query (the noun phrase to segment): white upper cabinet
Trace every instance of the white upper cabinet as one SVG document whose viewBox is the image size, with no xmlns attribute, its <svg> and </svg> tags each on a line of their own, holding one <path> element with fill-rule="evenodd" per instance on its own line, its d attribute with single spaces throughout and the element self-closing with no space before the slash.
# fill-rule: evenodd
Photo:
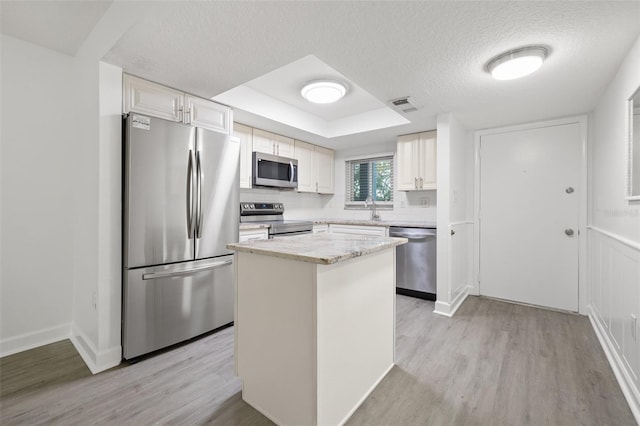
<svg viewBox="0 0 640 426">
<path fill-rule="evenodd" d="M 240 140 L 240 188 L 252 188 L 252 153 L 253 149 L 252 146 L 253 130 L 251 127 L 236 123 L 233 124 L 233 135 Z"/>
<path fill-rule="evenodd" d="M 253 150 L 259 152 L 285 157 L 290 158 L 294 158 L 294 140 L 290 138 L 262 130 L 258 129 L 254 129 L 253 140 Z"/>
<path fill-rule="evenodd" d="M 294 158 L 298 161 L 298 186 L 297 188 L 298 192 L 316 192 L 316 185 L 317 181 L 316 176 L 314 156 L 314 145 L 300 141 L 295 140 L 295 154 Z"/>
<path fill-rule="evenodd" d="M 185 117 L 185 123 L 207 129 L 224 133 L 229 133 L 231 121 L 231 110 L 227 107 L 208 100 L 190 95 L 185 95 L 185 102 L 186 106 Z"/>
<path fill-rule="evenodd" d="M 437 188 L 437 152 L 436 148 L 437 136 L 436 131 L 431 131 L 427 132 L 423 132 L 419 134 L 421 151 L 420 156 L 421 163 L 420 184 L 420 189 L 428 190 Z"/>
<path fill-rule="evenodd" d="M 420 190 L 429 190 L 437 188 L 436 171 L 436 131 L 430 131 L 417 134 L 406 135 L 398 137 L 397 142 L 397 153 L 396 157 L 398 174 L 398 180 L 397 189 L 405 191 Z"/>
<path fill-rule="evenodd" d="M 124 113 L 136 112 L 173 121 L 179 122 L 183 121 L 184 102 L 184 93 L 170 88 L 135 77 L 124 74 L 123 80 L 124 88 Z"/>
<path fill-rule="evenodd" d="M 123 107 L 125 113 L 135 112 L 173 121 L 180 122 L 223 133 L 229 134 L 231 129 L 232 115 L 230 108 L 206 99 L 200 98 L 151 82 L 132 76 L 124 74 L 123 79 L 124 90 Z"/>
<path fill-rule="evenodd" d="M 276 136 L 275 140 L 276 144 L 276 155 L 289 158 L 294 158 L 294 139 L 286 137 L 279 135 L 274 135 Z"/>
<path fill-rule="evenodd" d="M 334 151 L 326 148 L 315 146 L 315 166 L 314 168 L 316 172 L 317 180 L 316 192 L 324 194 L 334 194 Z"/>
<path fill-rule="evenodd" d="M 298 160 L 298 192 L 309 192 L 325 194 L 334 194 L 334 151 L 297 140 L 295 142 L 295 154 L 294 158 Z"/>
</svg>

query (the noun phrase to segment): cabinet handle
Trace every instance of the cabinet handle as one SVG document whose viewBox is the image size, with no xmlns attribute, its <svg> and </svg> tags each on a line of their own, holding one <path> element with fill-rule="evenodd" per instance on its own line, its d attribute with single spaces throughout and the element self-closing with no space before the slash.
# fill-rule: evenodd
<svg viewBox="0 0 640 426">
<path fill-rule="evenodd" d="M 318 182 L 316 182 L 315 185 L 316 188 L 315 191 L 318 192 Z"/>
<path fill-rule="evenodd" d="M 187 118 L 184 122 L 187 124 L 191 124 L 191 118 L 190 113 L 191 115 L 191 110 L 189 109 L 187 109 L 185 113 L 185 114 L 187 117 Z"/>
<path fill-rule="evenodd" d="M 279 144 L 275 145 L 277 146 L 277 155 L 279 155 Z"/>
<path fill-rule="evenodd" d="M 419 178 L 420 182 L 420 189 L 424 188 L 423 187 L 423 178 L 421 177 Z"/>
<path fill-rule="evenodd" d="M 414 184 L 415 189 L 418 189 L 418 179 L 416 176 L 414 179 L 415 183 Z"/>
<path fill-rule="evenodd" d="M 179 122 L 183 122 L 184 120 L 184 114 L 183 107 L 179 107 L 177 111 L 177 112 L 179 116 Z"/>
</svg>

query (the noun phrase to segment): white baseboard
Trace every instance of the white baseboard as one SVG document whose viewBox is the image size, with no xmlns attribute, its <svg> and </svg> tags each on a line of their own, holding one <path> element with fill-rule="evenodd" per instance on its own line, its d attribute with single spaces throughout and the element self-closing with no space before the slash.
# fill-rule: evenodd
<svg viewBox="0 0 640 426">
<path fill-rule="evenodd" d="M 590 304 L 587 308 L 590 321 L 617 380 L 633 414 L 637 423 L 640 424 L 640 393 L 638 389 L 634 384 L 632 379 L 623 362 L 610 339 L 605 329 L 599 320 L 591 305 Z"/>
<path fill-rule="evenodd" d="M 442 316 L 452 317 L 464 301 L 468 295 L 470 290 L 471 286 L 467 285 L 454 297 L 451 303 L 444 302 L 440 301 L 435 301 L 435 306 L 434 313 Z"/>
<path fill-rule="evenodd" d="M 391 364 L 369 389 L 354 406 L 338 424 L 340 426 L 344 425 L 355 412 L 362 404 L 368 397 L 393 368 L 395 365 L 395 363 L 391 363 Z"/>
<path fill-rule="evenodd" d="M 68 323 L 35 332 L 28 333 L 6 339 L 0 341 L 0 357 L 3 357 L 34 348 L 63 340 L 69 338 L 72 324 Z"/>
<path fill-rule="evenodd" d="M 83 360 L 92 373 L 96 374 L 116 366 L 120 364 L 122 359 L 122 350 L 120 345 L 99 352 L 89 338 L 74 324 L 72 327 L 70 339 Z"/>
</svg>

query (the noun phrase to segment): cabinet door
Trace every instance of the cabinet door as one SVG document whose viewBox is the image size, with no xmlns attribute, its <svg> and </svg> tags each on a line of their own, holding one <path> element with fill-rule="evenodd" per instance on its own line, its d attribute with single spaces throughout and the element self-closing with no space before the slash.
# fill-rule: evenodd
<svg viewBox="0 0 640 426">
<path fill-rule="evenodd" d="M 314 157 L 315 167 L 317 178 L 317 187 L 316 189 L 318 193 L 327 194 L 334 194 L 334 151 L 322 147 L 316 146 L 315 148 Z"/>
<path fill-rule="evenodd" d="M 399 136 L 397 142 L 396 166 L 397 168 L 397 189 L 406 191 L 419 189 L 419 174 L 421 154 L 419 136 L 418 134 Z"/>
<path fill-rule="evenodd" d="M 383 237 L 387 236 L 387 228 L 379 226 L 362 226 L 352 225 L 334 224 L 330 224 L 329 229 L 330 233 L 353 234 L 357 235 L 374 236 L 379 236 Z"/>
<path fill-rule="evenodd" d="M 252 171 L 252 134 L 253 130 L 252 128 L 238 123 L 234 123 L 233 130 L 233 135 L 240 140 L 240 188 L 252 188 L 252 183 L 251 177 Z"/>
<path fill-rule="evenodd" d="M 294 139 L 290 138 L 279 135 L 275 135 L 274 142 L 276 146 L 276 155 L 289 158 L 294 158 L 295 151 L 294 144 Z"/>
<path fill-rule="evenodd" d="M 327 224 L 314 224 L 313 227 L 313 232 L 314 234 L 319 233 L 328 233 L 329 231 L 329 225 Z"/>
<path fill-rule="evenodd" d="M 253 129 L 253 151 L 276 155 L 274 147 L 274 140 L 276 135 L 266 131 L 258 129 Z"/>
<path fill-rule="evenodd" d="M 264 240 L 268 239 L 268 228 L 263 228 L 259 229 L 239 230 L 239 242 L 243 242 L 255 240 Z"/>
<path fill-rule="evenodd" d="M 421 161 L 420 174 L 420 189 L 428 190 L 429 189 L 436 189 L 437 185 L 437 154 L 436 143 L 437 139 L 435 130 L 429 132 L 424 132 L 419 134 L 420 144 L 420 149 L 421 153 L 419 157 Z"/>
<path fill-rule="evenodd" d="M 298 185 L 297 192 L 316 192 L 316 173 L 314 157 L 314 146 L 304 142 L 296 140 L 295 143 L 295 147 L 294 158 L 298 160 Z"/>
<path fill-rule="evenodd" d="M 155 83 L 150 82 L 125 74 L 124 75 L 123 81 L 124 87 L 124 92 L 123 107 L 125 113 L 133 112 L 137 112 L 151 116 L 179 122 L 183 120 L 184 93 Z"/>
<path fill-rule="evenodd" d="M 231 115 L 231 110 L 227 107 L 208 100 L 196 97 L 186 94 L 185 99 L 186 106 L 185 123 L 189 124 L 210 130 L 228 134 L 230 133 Z"/>
</svg>

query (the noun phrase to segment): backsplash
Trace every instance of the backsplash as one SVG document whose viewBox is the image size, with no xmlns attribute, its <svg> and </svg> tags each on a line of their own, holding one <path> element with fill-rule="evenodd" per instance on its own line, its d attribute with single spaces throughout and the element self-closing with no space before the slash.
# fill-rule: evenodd
<svg viewBox="0 0 640 426">
<path fill-rule="evenodd" d="M 370 210 L 344 210 L 344 193 L 331 195 L 322 195 L 310 193 L 300 193 L 291 190 L 261 189 L 242 189 L 240 195 L 240 201 L 280 202 L 285 205 L 285 219 L 321 219 L 325 218 L 348 219 L 370 219 Z M 394 210 L 377 210 L 382 220 L 403 220 L 436 222 L 436 191 L 422 191 L 414 192 L 394 191 Z"/>
<path fill-rule="evenodd" d="M 269 189 L 265 188 L 253 189 L 241 189 L 240 201 L 282 202 L 285 207 L 285 219 L 356 219 L 365 220 L 370 218 L 371 214 L 370 210 L 356 210 L 344 208 L 345 193 L 345 160 L 354 158 L 387 154 L 395 154 L 396 142 L 389 142 L 372 146 L 365 146 L 348 150 L 336 151 L 335 156 L 335 164 L 334 183 L 335 195 L 322 195 L 311 193 L 299 193 L 294 190 Z M 436 190 L 414 191 L 396 191 L 394 193 L 394 206 L 393 210 L 381 209 L 377 210 L 382 220 L 400 220 L 436 222 Z"/>
</svg>

